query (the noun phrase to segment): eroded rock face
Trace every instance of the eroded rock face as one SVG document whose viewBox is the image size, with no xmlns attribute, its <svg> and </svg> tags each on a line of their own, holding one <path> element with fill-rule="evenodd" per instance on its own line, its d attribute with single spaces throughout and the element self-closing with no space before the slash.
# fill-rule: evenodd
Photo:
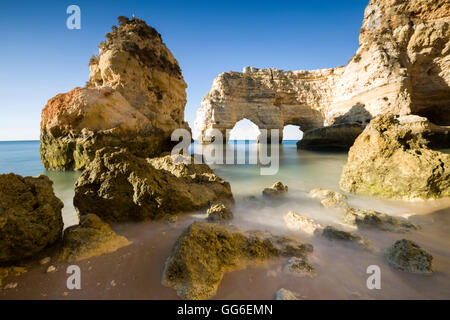
<svg viewBox="0 0 450 320">
<path fill-rule="evenodd" d="M 96 156 L 76 182 L 74 204 L 81 216 L 92 212 L 107 222 L 149 219 L 156 219 L 167 215 L 198 210 L 206 207 L 213 202 L 220 201 L 225 203 L 233 201 L 230 185 L 215 174 L 206 164 L 187 164 L 181 161 L 186 160 L 181 156 L 173 161 L 170 155 L 159 158 L 146 159 L 135 156 L 124 149 L 108 148 L 97 151 Z"/>
<path fill-rule="evenodd" d="M 429 149 L 427 137 L 429 133 L 429 122 L 424 118 L 416 116 L 405 116 L 397 118 L 391 115 L 383 115 L 372 120 L 361 135 L 356 139 L 354 146 L 350 149 L 348 161 L 343 170 L 340 182 L 341 189 L 347 192 L 391 198 L 407 199 L 422 198 L 433 198 L 450 196 L 450 155 Z"/>
<path fill-rule="evenodd" d="M 390 265 L 400 270 L 409 272 L 414 273 L 425 274 L 429 275 L 432 274 L 432 264 L 433 256 L 429 252 L 422 248 L 416 243 L 409 240 L 403 239 L 395 242 L 392 246 L 388 247 L 385 251 L 385 258 Z"/>
<path fill-rule="evenodd" d="M 61 211 L 64 205 L 61 200 L 56 197 L 53 191 L 52 182 L 47 176 L 41 175 L 37 177 L 22 177 L 18 175 L 10 173 L 0 175 L 0 262 L 12 262 L 29 257 L 39 252 L 48 246 L 53 244 L 61 238 L 63 229 L 63 222 Z"/>
<path fill-rule="evenodd" d="M 356 53 L 344 67 L 307 71 L 285 71 L 273 69 L 259 69 L 248 67 L 241 72 L 229 72 L 220 74 L 213 82 L 211 90 L 205 97 L 197 114 L 196 128 L 201 134 L 201 140 L 209 141 L 208 130 L 214 128 L 221 130 L 232 129 L 236 122 L 244 118 L 251 120 L 261 129 L 282 129 L 287 124 L 299 125 L 303 131 L 334 125 L 357 123 L 363 125 L 379 114 L 392 113 L 400 115 L 419 114 L 440 125 L 450 125 L 450 27 L 450 3 L 446 0 L 415 0 L 409 1 L 371 0 L 365 11 L 363 25 L 360 32 L 359 47 Z M 332 127 L 319 131 L 305 133 L 305 145 L 314 146 L 322 139 L 325 146 L 348 146 L 350 140 L 355 137 L 356 131 L 339 128 L 343 141 L 335 142 L 328 132 L 337 131 Z"/>
<path fill-rule="evenodd" d="M 216 224 L 201 222 L 195 222 L 188 227 L 176 242 L 171 255 L 166 262 L 162 283 L 167 286 L 174 288 L 182 299 L 204 299 L 212 297 L 215 293 L 225 272 L 242 268 L 251 263 L 256 263 L 280 256 L 295 256 L 303 258 L 312 250 L 312 246 L 303 244 L 292 238 L 275 236 L 265 232 L 256 232 L 244 233 L 234 228 Z"/>
<path fill-rule="evenodd" d="M 145 157 L 157 156 L 164 151 L 169 151 L 173 145 L 170 138 L 171 133 L 178 128 L 189 128 L 184 121 L 184 109 L 186 102 L 186 84 L 183 79 L 179 65 L 162 41 L 160 34 L 142 20 L 121 18 L 119 27 L 113 27 L 113 32 L 106 34 L 107 40 L 100 44 L 98 56 L 91 58 L 89 81 L 85 88 L 76 88 L 67 93 L 60 94 L 49 100 L 42 112 L 41 131 L 41 158 L 46 168 L 66 170 L 85 168 L 95 155 L 95 151 L 107 146 L 126 148 L 132 152 Z"/>
<path fill-rule="evenodd" d="M 303 138 L 297 142 L 297 147 L 300 149 L 315 150 L 348 150 L 353 144 L 355 140 L 364 130 L 364 125 L 357 123 L 343 123 L 319 128 L 307 131 L 303 134 Z"/>
<path fill-rule="evenodd" d="M 70 227 L 65 230 L 62 244 L 58 256 L 59 260 L 70 262 L 74 262 L 114 252 L 119 249 L 132 243 L 125 238 L 125 237 L 117 235 L 110 227 L 107 223 L 103 222 L 99 217 L 94 214 L 87 214 L 89 215 L 82 216 L 78 225 Z"/>
</svg>

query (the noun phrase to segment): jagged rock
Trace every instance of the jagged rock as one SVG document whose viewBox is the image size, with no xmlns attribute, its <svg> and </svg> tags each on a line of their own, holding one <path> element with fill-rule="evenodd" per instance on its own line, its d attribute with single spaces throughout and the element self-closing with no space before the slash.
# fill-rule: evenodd
<svg viewBox="0 0 450 320">
<path fill-rule="evenodd" d="M 370 241 L 366 238 L 356 234 L 349 232 L 337 229 L 337 228 L 330 226 L 326 226 L 320 233 L 323 237 L 331 241 L 335 240 L 340 241 L 352 243 L 356 244 L 362 248 L 367 249 L 370 247 Z"/>
<path fill-rule="evenodd" d="M 189 127 L 184 121 L 184 109 L 186 102 L 186 86 L 178 63 L 162 41 L 160 34 L 142 20 L 133 18 L 127 21 L 123 20 L 118 27 L 113 27 L 113 32 L 106 34 L 107 40 L 99 45 L 99 56 L 91 58 L 89 82 L 85 88 L 76 88 L 67 93 L 60 94 L 49 100 L 42 112 L 41 131 L 41 157 L 45 168 L 67 170 L 82 170 L 93 160 L 96 151 L 107 146 L 126 148 L 130 151 L 145 157 L 156 156 L 171 149 L 174 144 L 170 137 L 174 129 Z"/>
<path fill-rule="evenodd" d="M 361 134 L 364 129 L 364 125 L 357 123 L 345 123 L 341 124 L 337 124 L 311 130 L 304 132 L 302 139 L 296 143 L 299 149 L 314 150 L 348 150 L 354 143 L 357 137 Z"/>
<path fill-rule="evenodd" d="M 305 257 L 312 250 L 312 246 L 303 244 L 294 238 L 275 236 L 266 232 L 254 232 L 244 233 L 234 228 L 218 224 L 199 222 L 193 222 L 183 233 L 176 242 L 171 254 L 166 263 L 163 275 L 162 284 L 174 288 L 182 299 L 205 299 L 214 295 L 225 272 L 242 268 L 251 263 L 256 263 L 280 256 L 292 256 Z"/>
<path fill-rule="evenodd" d="M 214 79 L 210 92 L 205 96 L 197 113 L 196 128 L 201 133 L 200 141 L 211 141 L 210 132 L 214 127 L 224 133 L 245 117 L 262 129 L 278 129 L 282 132 L 284 125 L 299 125 L 303 132 L 327 126 L 355 123 L 365 124 L 376 115 L 390 113 L 401 115 L 414 114 L 425 116 L 438 125 L 450 125 L 450 62 L 448 58 L 450 38 L 450 5 L 448 0 L 413 0 L 407 1 L 371 0 L 365 11 L 359 39 L 359 48 L 346 66 L 331 69 L 288 71 L 247 67 L 241 72 L 230 72 L 222 73 Z M 335 128 L 328 128 L 319 132 L 304 134 L 308 141 L 312 135 L 317 146 L 320 135 Z M 334 144 L 325 133 L 324 142 L 327 148 Z M 341 128 L 347 145 L 354 134 L 344 135 L 345 129 Z M 337 141 L 335 146 L 342 146 L 342 141 Z"/>
<path fill-rule="evenodd" d="M 82 216 L 78 225 L 67 228 L 64 232 L 64 238 L 57 258 L 62 261 L 74 262 L 114 252 L 119 249 L 132 243 L 125 238 L 125 237 L 117 235 L 110 227 L 107 223 L 103 222 L 96 214 L 89 214 L 88 215 Z"/>
<path fill-rule="evenodd" d="M 284 183 L 281 182 L 277 182 L 269 188 L 265 188 L 262 192 L 262 194 L 264 197 L 271 198 L 277 198 L 284 195 L 288 192 L 288 186 L 282 184 Z"/>
<path fill-rule="evenodd" d="M 286 270 L 290 273 L 297 276 L 300 276 L 315 277 L 317 274 L 314 267 L 310 264 L 303 258 L 291 257 L 293 258 L 290 258 L 286 266 Z"/>
<path fill-rule="evenodd" d="M 173 162 L 171 155 L 159 158 L 146 159 L 135 156 L 123 149 L 111 148 L 107 148 L 97 151 L 96 156 L 76 182 L 74 204 L 81 215 L 94 213 L 107 222 L 132 220 L 155 219 L 168 215 L 202 209 L 214 202 L 219 201 L 226 203 L 233 200 L 230 184 L 214 174 L 211 168 L 204 164 L 189 164 L 182 162 L 192 160 L 179 155 Z"/>
<path fill-rule="evenodd" d="M 425 134 L 429 132 L 429 122 L 424 118 L 416 116 L 405 116 L 397 118 L 392 115 L 383 115 L 372 120 L 361 135 L 356 139 L 354 146 L 350 149 L 348 161 L 344 168 L 340 182 L 341 188 L 347 192 L 391 198 L 407 199 L 422 198 L 433 198 L 450 196 L 450 155 L 431 150 L 427 147 L 428 141 Z"/>
<path fill-rule="evenodd" d="M 385 251 L 385 258 L 390 265 L 400 270 L 409 272 L 413 273 L 426 274 L 432 274 L 432 263 L 433 257 L 430 253 L 423 249 L 416 243 L 409 240 L 403 239 L 395 242 L 392 246 L 388 247 Z"/>
<path fill-rule="evenodd" d="M 315 188 L 310 191 L 308 195 L 312 198 L 322 200 L 327 198 L 331 198 L 342 201 L 346 200 L 347 198 L 346 196 L 338 192 L 333 191 L 325 189 L 317 188 Z"/>
<path fill-rule="evenodd" d="M 32 256 L 60 239 L 62 235 L 63 225 L 63 221 L 61 211 L 64 205 L 61 200 L 56 197 L 53 191 L 53 183 L 47 176 L 43 175 L 36 177 L 23 177 L 12 173 L 0 175 L 0 263 L 5 262 L 11 262 L 23 259 Z"/>
<path fill-rule="evenodd" d="M 283 218 L 288 228 L 292 230 L 295 230 L 304 232 L 310 235 L 313 235 L 316 229 L 321 228 L 320 224 L 316 223 L 314 220 L 301 215 L 293 211 L 289 211 L 287 215 Z"/>
<path fill-rule="evenodd" d="M 207 219 L 212 222 L 217 221 L 221 221 L 230 220 L 233 218 L 233 214 L 230 208 L 225 205 L 226 204 L 220 203 L 215 203 L 211 205 L 211 206 L 207 211 Z"/>
<path fill-rule="evenodd" d="M 298 294 L 286 289 L 282 288 L 276 292 L 276 300 L 301 300 L 298 298 Z"/>
<path fill-rule="evenodd" d="M 354 225 L 363 228 L 374 228 L 386 231 L 402 233 L 414 231 L 419 229 L 419 226 L 416 225 L 401 217 L 395 217 L 382 213 L 371 210 L 365 210 L 352 208 L 348 208 L 342 213 L 340 217 L 343 222 L 347 224 Z"/>
</svg>

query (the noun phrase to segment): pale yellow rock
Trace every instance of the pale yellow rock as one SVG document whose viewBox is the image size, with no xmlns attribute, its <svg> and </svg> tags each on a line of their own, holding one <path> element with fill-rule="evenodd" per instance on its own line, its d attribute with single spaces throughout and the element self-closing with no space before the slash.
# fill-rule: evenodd
<svg viewBox="0 0 450 320">
<path fill-rule="evenodd" d="M 392 113 L 399 115 L 419 114 L 440 125 L 450 125 L 450 27 L 450 2 L 446 0 L 416 0 L 404 1 L 382 0 L 371 0 L 365 12 L 359 40 L 360 44 L 356 53 L 346 66 L 331 69 L 288 71 L 247 67 L 241 72 L 228 72 L 220 74 L 213 82 L 210 92 L 205 96 L 197 115 L 196 126 L 202 141 L 208 142 L 211 129 L 216 128 L 225 133 L 225 129 L 232 129 L 236 122 L 244 118 L 251 120 L 261 129 L 281 129 L 288 124 L 299 125 L 302 131 L 343 123 L 366 123 L 377 114 Z"/>
</svg>

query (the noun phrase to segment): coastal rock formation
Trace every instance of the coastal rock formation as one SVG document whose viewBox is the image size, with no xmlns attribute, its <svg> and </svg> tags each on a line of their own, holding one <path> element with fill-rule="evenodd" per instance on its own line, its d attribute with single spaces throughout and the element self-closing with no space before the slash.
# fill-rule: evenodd
<svg viewBox="0 0 450 320">
<path fill-rule="evenodd" d="M 147 159 L 135 156 L 124 149 L 112 148 L 107 148 L 97 151 L 96 156 L 76 182 L 74 204 L 81 215 L 93 213 L 107 222 L 149 219 L 155 219 L 174 214 L 202 209 L 214 202 L 219 201 L 226 203 L 233 200 L 230 184 L 214 174 L 213 170 L 206 165 L 202 164 L 184 163 L 192 159 L 180 156 L 174 160 L 170 155 L 159 158 Z"/>
<path fill-rule="evenodd" d="M 370 246 L 370 241 L 366 238 L 356 234 L 338 229 L 334 227 L 330 226 L 326 226 L 322 231 L 321 229 L 320 235 L 327 239 L 331 241 L 338 241 L 357 244 L 360 247 L 367 250 Z"/>
<path fill-rule="evenodd" d="M 170 138 L 172 131 L 178 128 L 189 128 L 184 121 L 184 109 L 186 102 L 186 86 L 178 63 L 162 41 L 161 35 L 142 20 L 136 18 L 128 19 L 122 16 L 119 20 L 119 27 L 114 26 L 112 32 L 106 34 L 107 40 L 99 44 L 99 55 L 91 58 L 89 81 L 85 88 L 76 88 L 67 93 L 60 94 L 49 100 L 42 112 L 41 131 L 41 156 L 44 166 L 49 169 L 76 170 L 85 168 L 95 155 L 95 151 L 107 146 L 126 148 L 131 152 L 147 157 L 160 155 L 163 151 L 169 151 L 173 145 Z"/>
<path fill-rule="evenodd" d="M 290 258 L 285 268 L 287 272 L 293 275 L 303 277 L 305 276 L 314 278 L 317 274 L 315 268 L 310 264 L 303 258 L 291 257 L 293 258 Z"/>
<path fill-rule="evenodd" d="M 62 261 L 74 262 L 105 254 L 111 253 L 127 245 L 131 244 L 125 237 L 117 235 L 110 227 L 108 224 L 103 222 L 99 217 L 94 214 L 87 214 L 89 215 L 82 216 L 78 225 L 70 227 L 65 230 L 62 244 L 57 258 Z"/>
<path fill-rule="evenodd" d="M 373 228 L 385 231 L 403 233 L 414 231 L 419 229 L 419 226 L 416 225 L 403 218 L 399 217 L 395 217 L 382 213 L 371 210 L 365 210 L 353 208 L 346 208 L 343 212 L 340 217 L 341 221 L 347 224 L 351 225 L 355 225 L 360 228 Z"/>
<path fill-rule="evenodd" d="M 287 215 L 283 218 L 288 228 L 292 230 L 301 231 L 309 235 L 313 235 L 316 230 L 321 228 L 321 225 L 315 222 L 314 220 L 307 217 L 301 215 L 293 211 L 289 211 Z"/>
<path fill-rule="evenodd" d="M 450 125 L 450 3 L 446 0 L 415 0 L 405 1 L 383 0 L 371 0 L 365 11 L 363 24 L 360 33 L 358 50 L 346 66 L 331 69 L 288 71 L 247 67 L 241 72 L 228 72 L 220 74 L 213 82 L 211 90 L 204 98 L 197 114 L 196 127 L 201 134 L 200 140 L 206 142 L 211 140 L 208 131 L 215 128 L 225 133 L 227 129 L 232 129 L 236 122 L 244 118 L 251 120 L 261 129 L 282 129 L 286 124 L 298 125 L 305 134 L 305 142 L 299 146 L 316 148 L 323 142 L 324 146 L 348 147 L 358 129 L 348 124 L 356 123 L 363 125 L 379 114 L 391 113 L 399 115 L 416 114 L 424 116 L 438 125 Z M 342 140 L 335 142 L 331 134 L 339 129 Z M 350 126 L 328 128 L 312 132 L 308 130 L 342 124 Z"/>
<path fill-rule="evenodd" d="M 53 244 L 61 238 L 63 229 L 63 222 L 61 211 L 64 205 L 61 200 L 56 197 L 53 191 L 52 182 L 47 176 L 43 175 L 36 177 L 22 177 L 15 174 L 11 173 L 0 175 L 0 263 L 9 263 L 29 257 L 39 252 L 48 246 Z"/>
<path fill-rule="evenodd" d="M 429 141 L 426 136 L 430 133 L 429 122 L 424 118 L 410 115 L 397 118 L 392 115 L 382 115 L 371 121 L 362 134 L 358 137 L 350 151 L 348 161 L 344 168 L 340 182 L 342 190 L 353 193 L 400 199 L 433 198 L 450 196 L 450 155 L 428 149 Z"/>
<path fill-rule="evenodd" d="M 298 298 L 298 294 L 286 289 L 282 288 L 276 292 L 276 296 L 275 300 L 301 300 Z"/>
<path fill-rule="evenodd" d="M 297 142 L 297 146 L 299 149 L 318 150 L 348 150 L 353 144 L 355 140 L 364 130 L 364 125 L 357 123 L 344 123 L 342 124 L 337 124 L 306 131 L 303 135 L 303 138 Z"/>
<path fill-rule="evenodd" d="M 312 250 L 312 246 L 303 244 L 292 238 L 275 236 L 265 232 L 255 232 L 243 233 L 236 229 L 217 224 L 201 222 L 194 222 L 183 233 L 177 241 L 165 266 L 162 283 L 166 286 L 174 288 L 182 299 L 204 299 L 212 297 L 215 293 L 225 272 L 242 268 L 249 264 L 261 262 L 280 256 L 295 256 L 303 258 Z"/>
<path fill-rule="evenodd" d="M 282 182 L 277 182 L 270 187 L 271 188 L 266 188 L 262 191 L 262 195 L 267 198 L 278 198 L 281 196 L 285 195 L 288 191 L 288 186 L 285 185 L 284 186 Z"/>
<path fill-rule="evenodd" d="M 233 214 L 230 208 L 224 204 L 222 203 L 215 203 L 211 205 L 211 206 L 207 211 L 207 219 L 212 222 L 218 222 L 223 221 L 230 220 L 233 218 Z"/>
<path fill-rule="evenodd" d="M 433 256 L 428 252 L 422 248 L 416 243 L 409 240 L 403 239 L 395 242 L 392 246 L 388 247 L 385 251 L 385 258 L 390 265 L 400 270 L 409 272 L 414 273 L 425 274 L 429 275 L 432 274 L 432 264 Z"/>
</svg>

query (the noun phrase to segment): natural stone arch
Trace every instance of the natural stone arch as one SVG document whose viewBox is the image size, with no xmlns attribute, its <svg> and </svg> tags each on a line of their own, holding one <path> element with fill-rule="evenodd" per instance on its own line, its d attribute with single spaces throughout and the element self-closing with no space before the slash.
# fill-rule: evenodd
<svg viewBox="0 0 450 320">
<path fill-rule="evenodd" d="M 257 140 L 261 132 L 256 124 L 252 121 L 246 118 L 245 118 L 236 122 L 236 123 L 232 129 L 228 131 L 227 141 L 230 140 Z M 244 134 L 243 130 L 247 130 Z"/>
</svg>

